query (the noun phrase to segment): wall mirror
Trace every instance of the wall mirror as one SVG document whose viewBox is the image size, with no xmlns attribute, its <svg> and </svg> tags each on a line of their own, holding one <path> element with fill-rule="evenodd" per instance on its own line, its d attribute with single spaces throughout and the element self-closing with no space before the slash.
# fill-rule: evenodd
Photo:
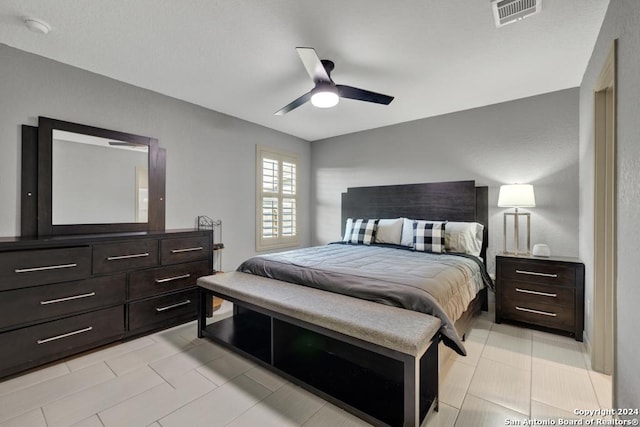
<svg viewBox="0 0 640 427">
<path fill-rule="evenodd" d="M 36 179 L 23 176 L 23 219 L 22 234 L 43 236 L 88 233 L 146 231 L 164 230 L 164 201 L 165 151 L 158 147 L 158 141 L 153 138 L 47 118 L 39 117 L 39 127 L 30 130 L 23 125 L 23 168 L 30 169 L 29 164 L 35 165 Z M 29 162 L 29 152 L 36 158 Z"/>
</svg>

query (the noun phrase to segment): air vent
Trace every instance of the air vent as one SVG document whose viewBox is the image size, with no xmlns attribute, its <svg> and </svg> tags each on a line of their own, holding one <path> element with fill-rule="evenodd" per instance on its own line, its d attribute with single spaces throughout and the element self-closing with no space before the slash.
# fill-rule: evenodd
<svg viewBox="0 0 640 427">
<path fill-rule="evenodd" d="M 492 0 L 492 6 L 496 27 L 500 27 L 520 20 L 532 15 L 539 13 L 541 10 L 541 4 L 542 0 Z"/>
</svg>

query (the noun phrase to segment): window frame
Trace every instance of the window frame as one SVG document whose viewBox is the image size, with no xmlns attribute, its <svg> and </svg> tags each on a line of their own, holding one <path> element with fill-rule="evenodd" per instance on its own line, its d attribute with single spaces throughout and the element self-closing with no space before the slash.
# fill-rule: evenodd
<svg viewBox="0 0 640 427">
<path fill-rule="evenodd" d="M 299 246 L 300 239 L 299 236 L 299 182 L 300 166 L 298 154 L 268 147 L 256 145 L 256 229 L 256 251 L 262 251 Z M 263 237 L 263 204 L 262 202 L 265 197 L 277 198 L 278 203 L 277 212 L 277 236 L 267 238 Z M 278 164 L 278 186 L 277 191 L 272 192 L 264 191 L 263 184 L 264 173 L 263 168 L 263 161 L 265 158 L 276 160 Z M 283 200 L 293 199 L 295 204 L 294 223 L 294 235 L 283 235 Z M 291 163 L 295 165 L 294 189 L 294 195 L 283 193 L 282 177 L 283 172 L 283 163 Z"/>
</svg>

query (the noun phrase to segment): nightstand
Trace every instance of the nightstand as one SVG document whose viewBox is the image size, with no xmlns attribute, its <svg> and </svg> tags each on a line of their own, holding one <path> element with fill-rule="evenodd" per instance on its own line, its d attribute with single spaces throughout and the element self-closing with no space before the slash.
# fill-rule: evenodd
<svg viewBox="0 0 640 427">
<path fill-rule="evenodd" d="M 521 256 L 500 255 L 496 257 L 496 323 L 501 323 L 504 319 L 570 333 L 578 341 L 583 341 L 584 317 L 584 264 L 575 258 L 552 257 L 544 258 Z"/>
</svg>

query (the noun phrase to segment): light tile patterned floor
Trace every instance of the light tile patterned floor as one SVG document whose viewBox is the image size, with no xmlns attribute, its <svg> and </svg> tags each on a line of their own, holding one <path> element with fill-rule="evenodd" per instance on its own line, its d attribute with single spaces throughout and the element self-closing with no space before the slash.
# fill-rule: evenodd
<svg viewBox="0 0 640 427">
<path fill-rule="evenodd" d="M 185 426 L 255 426 L 354 427 L 368 424 L 262 368 L 206 340 L 197 340 L 195 322 L 77 357 L 0 383 L 0 427 L 109 426 L 150 426 L 154 427 Z M 505 420 L 572 418 L 574 409 L 610 408 L 611 404 L 611 378 L 590 370 L 581 344 L 569 338 L 492 322 L 493 313 L 482 313 L 466 340 L 467 357 L 461 357 L 446 349 L 440 350 L 440 410 L 425 421 L 425 427 L 505 426 Z"/>
</svg>

